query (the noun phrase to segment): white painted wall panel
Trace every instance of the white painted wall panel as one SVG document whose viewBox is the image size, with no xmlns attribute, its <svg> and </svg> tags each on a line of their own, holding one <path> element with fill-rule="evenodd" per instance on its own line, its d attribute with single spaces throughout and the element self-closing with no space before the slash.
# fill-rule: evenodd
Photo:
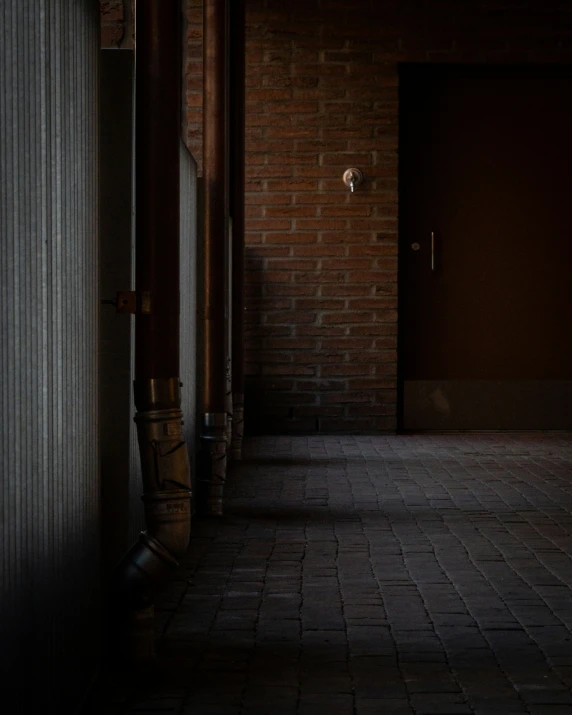
<svg viewBox="0 0 572 715">
<path fill-rule="evenodd" d="M 182 408 L 184 415 L 184 433 L 189 453 L 193 493 L 196 498 L 196 468 L 195 457 L 197 445 L 197 418 L 196 414 L 197 366 L 196 354 L 197 350 L 197 168 L 194 160 L 185 145 L 181 141 L 180 166 L 180 210 L 181 320 L 180 359 L 180 375 L 182 384 Z"/>
</svg>

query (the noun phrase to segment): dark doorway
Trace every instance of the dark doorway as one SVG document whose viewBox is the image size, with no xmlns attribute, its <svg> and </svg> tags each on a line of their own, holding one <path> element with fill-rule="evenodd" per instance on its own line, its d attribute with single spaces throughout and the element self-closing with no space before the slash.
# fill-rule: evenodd
<svg viewBox="0 0 572 715">
<path fill-rule="evenodd" d="M 572 341 L 569 326 L 572 292 L 572 70 L 552 67 L 536 68 L 412 65 L 400 69 L 400 359 L 403 429 L 572 429 Z"/>
</svg>

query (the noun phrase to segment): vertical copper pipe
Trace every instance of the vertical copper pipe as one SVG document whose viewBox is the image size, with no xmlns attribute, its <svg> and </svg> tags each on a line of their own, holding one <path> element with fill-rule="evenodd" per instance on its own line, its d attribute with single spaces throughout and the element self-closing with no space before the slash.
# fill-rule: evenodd
<svg viewBox="0 0 572 715">
<path fill-rule="evenodd" d="M 179 258 L 179 150 L 181 115 L 182 43 L 180 0 L 138 0 L 136 8 L 136 288 L 135 405 L 144 493 L 143 498 L 147 529 L 124 557 L 116 570 L 113 593 L 120 652 L 129 660 L 140 661 L 152 659 L 154 654 L 153 606 L 155 589 L 178 564 L 188 545 L 190 532 L 190 472 L 187 448 L 183 438 L 179 368 L 180 305 L 179 290 L 180 263 Z"/>
<path fill-rule="evenodd" d="M 136 288 L 139 301 L 136 323 L 135 379 L 140 380 L 179 376 L 179 148 L 181 117 L 181 92 L 182 66 L 180 0 L 137 0 L 136 97 Z"/>
<path fill-rule="evenodd" d="M 204 338 L 204 365 L 203 412 L 217 414 L 225 412 L 225 363 L 224 338 L 225 234 L 225 206 L 226 202 L 225 175 L 225 0 L 204 0 L 204 135 L 203 139 L 205 203 L 204 212 L 204 307 L 205 315 Z"/>
<path fill-rule="evenodd" d="M 245 251 L 245 214 L 244 207 L 245 185 L 245 0 L 234 0 L 231 9 L 230 38 L 231 47 L 230 58 L 230 114 L 231 118 L 230 199 L 230 209 L 232 220 L 232 386 L 234 414 L 231 455 L 234 460 L 241 460 L 244 423 L 244 364 L 245 360 L 244 323 L 245 299 L 244 295 Z"/>
<path fill-rule="evenodd" d="M 204 0 L 203 11 L 204 33 L 204 100 L 203 104 L 204 208 L 204 314 L 203 341 L 204 349 L 203 364 L 204 368 L 202 405 L 203 413 L 203 439 L 210 454 L 206 475 L 200 479 L 206 487 L 206 512 L 215 515 L 222 515 L 222 497 L 226 471 L 227 381 L 226 377 L 227 349 L 225 309 L 226 277 L 225 273 L 227 208 L 226 78 L 226 0 Z"/>
<path fill-rule="evenodd" d="M 236 0 L 226 0 L 225 5 L 225 137 L 226 154 L 225 159 L 225 220 L 226 232 L 225 241 L 226 245 L 225 258 L 225 320 L 226 324 L 225 334 L 226 372 L 225 400 L 227 419 L 226 431 L 227 445 L 227 451 L 230 450 L 232 435 L 233 405 L 232 384 L 232 306 L 231 302 L 232 296 L 231 290 L 232 274 L 232 251 L 231 247 L 232 235 L 230 217 L 230 167 L 231 163 L 230 148 L 230 100 L 231 64 L 230 21 L 232 10 L 232 6 Z"/>
</svg>

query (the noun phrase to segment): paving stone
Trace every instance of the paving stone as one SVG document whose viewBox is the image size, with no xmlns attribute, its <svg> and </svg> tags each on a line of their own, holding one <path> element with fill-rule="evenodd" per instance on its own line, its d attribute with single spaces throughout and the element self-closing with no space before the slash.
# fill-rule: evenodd
<svg viewBox="0 0 572 715">
<path fill-rule="evenodd" d="M 298 714 L 302 715 L 353 715 L 353 696 L 341 694 L 336 696 L 326 695 L 304 695 L 300 698 Z"/>
<path fill-rule="evenodd" d="M 488 699 L 483 702 L 475 701 L 477 702 L 471 701 L 471 706 L 475 715 L 519 715 L 530 712 L 525 706 L 511 700 L 495 699 Z"/>
<path fill-rule="evenodd" d="M 356 697 L 356 711 L 357 715 L 413 715 L 414 712 L 407 699 L 370 698 L 366 698 Z"/>
<path fill-rule="evenodd" d="M 225 518 L 218 520 L 195 519 L 189 552 L 177 575 L 162 591 L 157 604 L 158 678 L 134 678 L 124 672 L 104 673 L 85 715 L 119 715 L 148 712 L 183 715 L 460 715 L 572 715 L 572 460 L 572 434 L 264 437 L 247 440 L 246 460 L 230 472 L 225 493 Z"/>
</svg>

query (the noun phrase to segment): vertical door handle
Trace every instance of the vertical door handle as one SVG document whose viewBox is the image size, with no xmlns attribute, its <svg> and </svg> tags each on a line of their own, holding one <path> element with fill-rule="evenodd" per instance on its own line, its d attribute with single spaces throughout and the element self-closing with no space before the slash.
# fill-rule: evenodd
<svg viewBox="0 0 572 715">
<path fill-rule="evenodd" d="M 431 270 L 434 271 L 435 269 L 435 235 L 433 231 L 431 233 Z"/>
</svg>

